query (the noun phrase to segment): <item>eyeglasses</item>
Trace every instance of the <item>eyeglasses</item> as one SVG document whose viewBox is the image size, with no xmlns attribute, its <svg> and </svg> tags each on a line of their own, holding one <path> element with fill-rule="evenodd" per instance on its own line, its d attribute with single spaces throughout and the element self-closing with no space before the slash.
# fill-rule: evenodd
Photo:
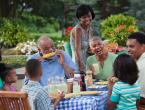
<svg viewBox="0 0 145 110">
<path fill-rule="evenodd" d="M 43 47 L 45 48 L 41 48 L 42 53 L 45 53 L 52 52 L 56 49 L 53 47 Z"/>
</svg>

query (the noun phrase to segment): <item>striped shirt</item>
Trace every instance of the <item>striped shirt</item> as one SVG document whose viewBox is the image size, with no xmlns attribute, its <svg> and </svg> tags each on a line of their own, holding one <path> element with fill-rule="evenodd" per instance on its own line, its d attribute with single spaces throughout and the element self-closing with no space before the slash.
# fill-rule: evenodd
<svg viewBox="0 0 145 110">
<path fill-rule="evenodd" d="M 31 108 L 31 110 L 51 110 L 53 109 L 51 104 L 51 100 L 49 96 L 48 95 L 48 94 L 42 87 L 39 82 L 33 81 L 30 80 L 27 85 L 23 86 L 24 87 L 20 90 L 27 93 L 28 93 L 28 97 Z"/>
<path fill-rule="evenodd" d="M 136 103 L 137 99 L 141 98 L 140 97 L 140 86 L 136 84 L 132 85 L 130 85 L 126 83 L 118 81 L 118 82 L 115 83 L 113 87 L 112 94 L 110 98 L 111 102 L 115 102 L 118 103 L 116 109 L 117 110 L 137 110 Z"/>
</svg>

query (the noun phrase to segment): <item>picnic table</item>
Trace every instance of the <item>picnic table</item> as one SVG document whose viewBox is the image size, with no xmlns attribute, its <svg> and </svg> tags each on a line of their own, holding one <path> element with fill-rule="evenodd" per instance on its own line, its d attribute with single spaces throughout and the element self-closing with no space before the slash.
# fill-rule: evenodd
<svg viewBox="0 0 145 110">
<path fill-rule="evenodd" d="M 96 86 L 96 88 L 94 87 L 94 89 L 91 89 L 87 88 L 88 91 L 96 91 L 96 90 L 98 91 L 99 89 L 100 93 L 99 94 L 95 94 L 91 95 L 92 94 L 78 96 L 70 98 L 65 99 L 61 101 L 60 102 L 58 106 L 57 106 L 55 110 L 107 110 L 107 95 L 108 97 L 107 85 L 106 87 L 104 83 L 103 85 L 105 86 L 103 86 L 100 84 L 94 84 L 93 86 Z M 99 85 L 102 86 L 102 88 L 101 86 L 98 90 Z"/>
</svg>

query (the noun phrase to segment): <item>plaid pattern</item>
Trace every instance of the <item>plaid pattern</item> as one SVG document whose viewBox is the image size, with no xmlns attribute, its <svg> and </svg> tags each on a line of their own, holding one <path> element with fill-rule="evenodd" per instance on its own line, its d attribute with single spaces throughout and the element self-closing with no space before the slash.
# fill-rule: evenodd
<svg viewBox="0 0 145 110">
<path fill-rule="evenodd" d="M 51 110 L 53 109 L 51 105 L 51 100 L 48 95 L 48 94 L 42 87 L 39 82 L 33 81 L 29 81 L 27 85 L 23 86 L 22 90 L 20 90 L 28 93 L 28 97 L 31 108 L 31 110 Z"/>
<path fill-rule="evenodd" d="M 102 92 L 102 93 L 98 95 L 88 96 L 75 97 L 75 98 L 66 99 L 60 102 L 60 103 L 56 108 L 56 110 L 106 110 L 107 108 L 106 109 L 106 104 L 108 92 L 106 91 Z"/>
</svg>

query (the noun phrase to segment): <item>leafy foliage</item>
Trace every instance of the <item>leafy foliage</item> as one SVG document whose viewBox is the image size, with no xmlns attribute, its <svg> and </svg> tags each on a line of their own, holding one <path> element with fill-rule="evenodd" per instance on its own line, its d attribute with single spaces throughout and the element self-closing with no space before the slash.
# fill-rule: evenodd
<svg viewBox="0 0 145 110">
<path fill-rule="evenodd" d="M 138 26 L 136 26 L 136 19 L 130 16 L 127 16 L 120 14 L 116 15 L 113 15 L 109 17 L 103 21 L 101 23 L 101 33 L 102 37 L 106 38 L 107 39 L 111 42 L 114 42 L 119 44 L 120 45 L 124 46 L 126 43 L 127 37 L 130 33 L 138 31 Z"/>
<path fill-rule="evenodd" d="M 20 42 L 24 42 L 28 40 L 28 35 L 26 30 L 20 25 L 16 23 L 11 21 L 12 20 L 5 19 L 1 19 L 0 22 L 1 20 L 0 33 L 0 45 L 3 47 L 12 47 L 16 46 L 16 44 Z"/>
<path fill-rule="evenodd" d="M 34 32 L 38 33 L 36 32 L 42 32 L 40 33 L 45 32 L 50 33 L 58 31 L 60 27 L 59 28 L 59 24 L 58 20 L 51 17 L 49 19 L 44 17 L 33 15 L 29 13 L 23 13 L 21 16 L 21 24 L 22 24 L 26 27 L 27 27 L 30 32 Z"/>
</svg>

